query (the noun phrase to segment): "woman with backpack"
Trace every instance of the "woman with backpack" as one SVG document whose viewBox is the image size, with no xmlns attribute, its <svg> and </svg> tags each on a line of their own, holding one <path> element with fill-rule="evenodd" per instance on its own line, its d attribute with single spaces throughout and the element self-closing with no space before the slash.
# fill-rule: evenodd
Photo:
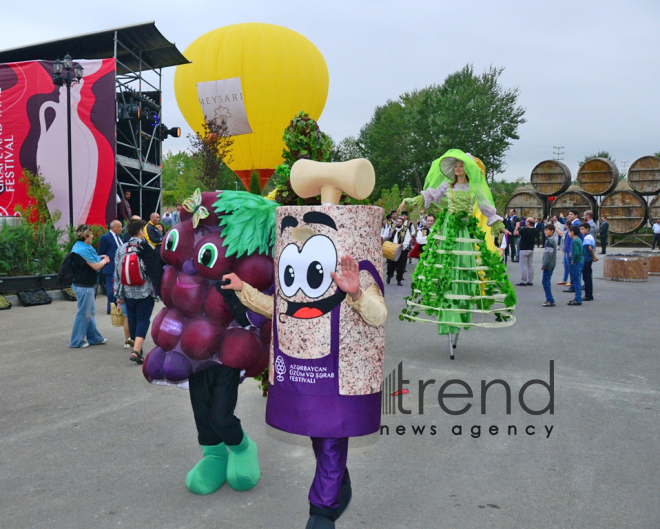
<svg viewBox="0 0 660 529">
<path fill-rule="evenodd" d="M 127 226 L 127 231 L 130 238 L 128 242 L 118 249 L 115 258 L 114 293 L 118 303 L 125 303 L 128 319 L 130 338 L 134 343 L 130 359 L 138 364 L 143 364 L 142 345 L 149 327 L 151 315 L 154 307 L 154 286 L 148 272 L 142 256 L 145 244 L 145 231 L 146 222 L 140 219 L 130 221 Z"/>
<path fill-rule="evenodd" d="M 99 256 L 96 251 L 91 245 L 93 238 L 93 233 L 89 225 L 79 225 L 74 232 L 77 240 L 72 249 L 72 257 L 76 258 L 70 262 L 73 269 L 73 280 L 72 287 L 77 299 L 77 312 L 74 320 L 70 343 L 70 348 L 83 348 L 93 345 L 105 344 L 108 340 L 101 335 L 96 327 L 95 316 L 95 287 L 98 281 L 98 272 L 111 260 L 105 255 Z"/>
</svg>

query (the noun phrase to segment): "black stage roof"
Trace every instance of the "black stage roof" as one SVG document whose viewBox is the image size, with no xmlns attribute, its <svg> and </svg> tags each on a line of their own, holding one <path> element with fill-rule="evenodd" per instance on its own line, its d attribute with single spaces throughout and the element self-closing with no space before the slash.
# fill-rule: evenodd
<svg viewBox="0 0 660 529">
<path fill-rule="evenodd" d="M 117 31 L 118 40 L 125 46 L 117 45 L 117 70 L 120 74 L 140 70 L 139 60 L 131 52 L 139 56 L 141 51 L 143 64 L 142 71 L 190 63 L 175 46 L 163 36 L 152 21 L 136 25 L 120 27 L 87 34 L 0 51 L 0 63 L 19 62 L 37 60 L 55 60 L 69 53 L 74 59 L 101 59 L 114 57 L 114 36 Z"/>
</svg>

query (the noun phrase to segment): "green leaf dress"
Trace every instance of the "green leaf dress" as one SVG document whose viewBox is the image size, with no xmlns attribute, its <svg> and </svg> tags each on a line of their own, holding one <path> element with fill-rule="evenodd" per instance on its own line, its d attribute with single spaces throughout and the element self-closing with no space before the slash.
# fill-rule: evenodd
<svg viewBox="0 0 660 529">
<path fill-rule="evenodd" d="M 447 205 L 439 213 L 413 275 L 412 291 L 400 316 L 401 320 L 428 322 L 438 324 L 438 334 L 458 333 L 461 328 L 469 329 L 475 326 L 490 328 L 510 326 L 515 322 L 513 314 L 517 298 L 499 253 L 489 250 L 477 219 L 472 213 L 476 202 L 493 230 L 497 231 L 502 228 L 501 218 L 496 213 L 491 194 L 483 174 L 470 155 L 453 148 L 433 163 L 426 180 L 422 196 L 407 200 L 408 205 L 420 205 L 422 200 L 427 210 L 435 204 Z M 463 161 L 469 184 L 455 184 L 454 165 L 457 160 Z"/>
</svg>

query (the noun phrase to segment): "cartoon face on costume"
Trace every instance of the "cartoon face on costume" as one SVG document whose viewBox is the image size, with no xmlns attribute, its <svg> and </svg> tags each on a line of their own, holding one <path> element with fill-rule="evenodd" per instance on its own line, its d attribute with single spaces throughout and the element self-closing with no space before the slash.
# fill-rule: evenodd
<svg viewBox="0 0 660 529">
<path fill-rule="evenodd" d="M 192 212 L 182 216 L 183 221 L 169 230 L 161 247 L 161 255 L 166 264 L 161 287 L 161 294 L 165 306 L 154 319 L 150 333 L 157 347 L 148 354 L 143 365 L 143 373 L 148 380 L 176 384 L 186 380 L 190 375 L 220 362 L 239 369 L 262 372 L 268 360 L 269 341 L 264 343 L 260 329 L 246 330 L 236 324 L 231 311 L 215 287 L 216 283 L 225 273 L 236 270 L 238 263 L 243 267 L 266 269 L 271 272 L 262 274 L 272 283 L 272 259 L 262 255 L 245 255 L 240 259 L 226 257 L 223 237 L 218 215 L 211 213 L 214 204 L 218 199 L 218 192 L 198 194 L 199 205 L 209 208 L 209 216 L 199 221 L 197 228 L 193 227 Z"/>
<path fill-rule="evenodd" d="M 167 233 L 161 247 L 161 256 L 164 262 L 177 268 L 181 269 L 185 260 L 189 259 L 195 242 L 195 231 L 190 220 L 178 224 L 171 228 Z"/>
<path fill-rule="evenodd" d="M 382 277 L 382 251 L 380 243 L 380 228 L 382 209 L 369 206 L 284 206 L 276 209 L 275 282 L 278 345 L 281 352 L 293 358 L 306 359 L 317 359 L 329 356 L 331 349 L 331 324 L 334 311 L 339 317 L 340 391 L 344 394 L 358 394 L 368 387 L 372 390 L 380 383 L 384 338 L 383 327 L 368 326 L 359 314 L 346 303 L 346 293 L 340 290 L 331 277 L 331 271 L 341 275 L 341 257 L 349 253 L 361 266 L 360 287 L 364 290 L 377 283 L 375 276 Z M 352 375 L 362 378 L 358 383 Z M 271 368 L 271 378 L 276 371 Z"/>
<path fill-rule="evenodd" d="M 288 244 L 282 251 L 278 260 L 278 280 L 282 297 L 287 300 L 286 315 L 296 318 L 311 319 L 325 315 L 343 301 L 345 294 L 334 285 L 331 274 L 337 271 L 339 257 L 333 238 L 325 234 L 314 233 L 313 228 L 294 228 L 295 217 L 288 216 L 283 219 L 283 225 L 291 225 L 292 237 L 295 241 Z M 303 217 L 303 221 L 312 226 L 316 224 L 336 230 L 336 225 L 329 215 L 318 212 L 308 212 Z M 304 298 L 303 302 L 295 301 L 296 296 Z"/>
<path fill-rule="evenodd" d="M 214 232 L 200 239 L 195 246 L 192 252 L 192 258 L 196 269 L 199 274 L 209 279 L 220 279 L 228 270 L 232 270 L 235 259 L 234 257 L 226 257 L 226 249 L 223 245 L 223 239 L 220 232 Z"/>
</svg>

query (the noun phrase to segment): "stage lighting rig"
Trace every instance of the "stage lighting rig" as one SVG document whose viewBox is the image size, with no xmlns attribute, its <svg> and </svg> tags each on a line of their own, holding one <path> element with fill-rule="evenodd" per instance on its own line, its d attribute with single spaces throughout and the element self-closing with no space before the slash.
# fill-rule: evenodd
<svg viewBox="0 0 660 529">
<path fill-rule="evenodd" d="M 141 109 L 140 105 L 133 102 L 119 106 L 119 119 L 124 120 L 139 120 L 141 116 Z"/>
<path fill-rule="evenodd" d="M 171 137 L 179 138 L 181 134 L 181 131 L 180 127 L 172 127 L 169 130 L 165 124 L 161 123 L 158 127 L 157 132 L 158 137 L 162 140 L 168 139 L 168 136 Z"/>
</svg>

